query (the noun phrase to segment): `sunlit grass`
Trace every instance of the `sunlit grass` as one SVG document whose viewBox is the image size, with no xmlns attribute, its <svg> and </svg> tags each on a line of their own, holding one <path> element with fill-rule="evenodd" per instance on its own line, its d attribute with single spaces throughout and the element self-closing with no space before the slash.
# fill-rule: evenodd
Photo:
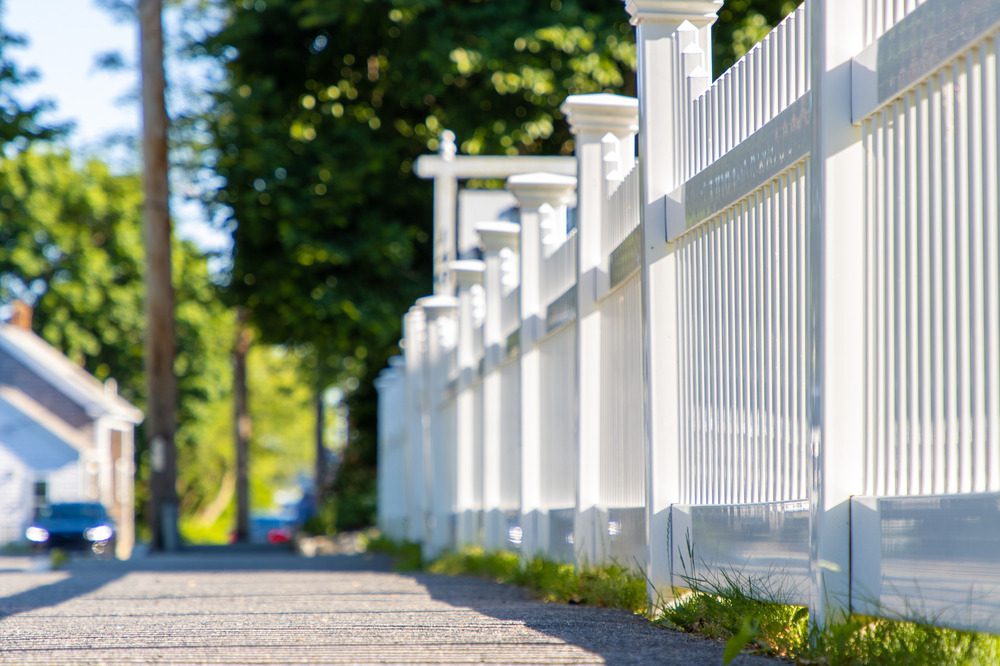
<svg viewBox="0 0 1000 666">
<path fill-rule="evenodd" d="M 539 557 L 523 561 L 517 553 L 506 551 L 486 551 L 478 547 L 468 547 L 456 552 L 447 553 L 428 565 L 428 571 L 439 574 L 476 576 L 490 579 L 500 583 L 517 585 L 529 589 L 546 601 L 588 605 L 624 609 L 634 613 L 646 613 L 649 607 L 645 580 L 627 568 L 617 564 L 578 568 L 571 564 L 555 562 Z"/>
<path fill-rule="evenodd" d="M 691 590 L 678 593 L 675 600 L 661 608 L 656 622 L 664 626 L 683 630 L 726 642 L 726 663 L 742 651 L 781 657 L 799 664 L 839 666 L 870 664 L 909 666 L 983 665 L 1000 663 L 1000 637 L 934 626 L 929 622 L 854 615 L 820 628 L 810 627 L 808 610 L 804 607 L 782 603 L 780 594 L 776 594 L 761 582 L 732 571 L 724 571 L 710 578 L 686 578 Z"/>
<path fill-rule="evenodd" d="M 379 553 L 391 556 L 394 561 L 394 569 L 398 571 L 418 571 L 425 568 L 420 545 L 416 543 L 405 541 L 395 541 L 375 531 L 361 535 L 361 548 L 366 552 Z"/>
</svg>

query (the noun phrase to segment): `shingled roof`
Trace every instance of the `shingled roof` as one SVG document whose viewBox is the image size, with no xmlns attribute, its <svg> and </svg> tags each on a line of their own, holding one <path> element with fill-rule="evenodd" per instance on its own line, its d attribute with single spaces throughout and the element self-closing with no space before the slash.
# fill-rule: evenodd
<svg viewBox="0 0 1000 666">
<path fill-rule="evenodd" d="M 112 383 L 102 383 L 55 348 L 33 332 L 10 324 L 0 324 L 0 348 L 49 383 L 57 390 L 79 406 L 92 418 L 115 417 L 137 425 L 144 419 L 143 412 L 120 396 Z"/>
</svg>

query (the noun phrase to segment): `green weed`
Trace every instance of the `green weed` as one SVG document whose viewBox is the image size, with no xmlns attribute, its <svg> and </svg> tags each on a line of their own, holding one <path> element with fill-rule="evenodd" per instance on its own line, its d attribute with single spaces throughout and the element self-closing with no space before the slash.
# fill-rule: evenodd
<svg viewBox="0 0 1000 666">
<path fill-rule="evenodd" d="M 728 570 L 713 578 L 685 578 L 692 590 L 678 593 L 676 600 L 662 607 L 658 623 L 727 642 L 724 664 L 744 650 L 756 653 L 782 657 L 803 665 L 848 666 L 875 664 L 890 666 L 974 666 L 1000 663 L 1000 637 L 933 626 L 930 622 L 854 615 L 820 628 L 810 628 L 808 610 L 804 607 L 782 603 L 781 596 L 759 581 Z"/>
<path fill-rule="evenodd" d="M 367 552 L 380 553 L 392 556 L 394 563 L 394 569 L 401 572 L 406 571 L 418 571 L 424 569 L 424 563 L 420 544 L 406 541 L 395 541 L 375 531 L 372 532 L 362 535 L 362 549 Z"/>
<path fill-rule="evenodd" d="M 49 553 L 51 569 L 56 570 L 65 566 L 69 561 L 69 555 L 64 550 L 57 548 L 52 548 Z"/>
</svg>

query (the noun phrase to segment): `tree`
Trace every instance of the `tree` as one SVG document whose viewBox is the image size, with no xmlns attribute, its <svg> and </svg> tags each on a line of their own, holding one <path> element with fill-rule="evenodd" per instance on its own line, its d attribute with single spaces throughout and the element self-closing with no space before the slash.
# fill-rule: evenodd
<svg viewBox="0 0 1000 666">
<path fill-rule="evenodd" d="M 68 152 L 30 150 L 0 161 L 0 305 L 19 297 L 35 305 L 35 331 L 101 380 L 114 377 L 123 396 L 143 408 L 146 404 L 145 374 L 143 368 L 143 282 L 145 266 L 141 227 L 142 191 L 137 176 L 112 174 L 104 164 L 93 159 L 76 168 Z M 188 242 L 174 241 L 173 271 L 177 278 L 177 325 L 180 336 L 175 366 L 179 375 L 180 410 L 177 437 L 180 465 L 181 514 L 196 513 L 218 495 L 220 481 L 226 474 L 226 460 L 211 453 L 212 424 L 218 417 L 216 405 L 231 394 L 221 380 L 229 369 L 226 347 L 234 326 L 209 275 L 207 257 Z M 139 475 L 136 500 L 146 498 L 148 451 L 139 440 Z"/>
<path fill-rule="evenodd" d="M 540 7 L 536 0 L 465 2 L 384 0 L 377 2 L 270 0 L 265 3 L 227 3 L 228 22 L 203 48 L 224 63 L 226 76 L 208 121 L 211 164 L 223 183 L 215 201 L 235 227 L 233 264 L 228 289 L 232 303 L 246 305 L 264 340 L 303 348 L 311 357 L 317 391 L 339 381 L 349 390 L 351 440 L 340 479 L 359 492 L 371 492 L 375 449 L 371 380 L 396 348 L 403 308 L 430 289 L 429 188 L 410 173 L 416 156 L 436 148 L 439 131 L 449 126 L 463 138 L 462 150 L 472 153 L 570 153 L 573 144 L 557 110 L 568 93 L 630 90 L 634 60 L 631 32 L 621 7 L 601 1 L 555 0 Z"/>
<path fill-rule="evenodd" d="M 237 506 L 236 511 L 236 541 L 245 543 L 249 538 L 249 518 L 250 502 L 249 495 L 248 462 L 250 442 L 252 432 L 248 401 L 247 372 L 247 358 L 251 343 L 251 331 L 247 322 L 246 309 L 238 308 L 236 318 L 236 334 L 233 349 L 233 382 L 236 477 L 235 486 Z"/>
<path fill-rule="evenodd" d="M 727 0 L 720 11 L 718 20 L 713 30 L 713 62 L 714 76 L 718 77 L 730 67 L 759 41 L 765 37 L 772 28 L 799 5 L 803 0 Z"/>
<path fill-rule="evenodd" d="M 23 45 L 25 41 L 23 37 L 9 32 L 0 25 L 0 150 L 3 154 L 9 155 L 13 152 L 25 149 L 32 143 L 39 140 L 48 140 L 60 135 L 68 128 L 43 122 L 41 115 L 52 105 L 48 102 L 44 101 L 26 105 L 19 101 L 15 93 L 18 88 L 36 78 L 36 73 L 30 70 L 25 71 L 9 58 L 9 49 Z M 0 14 L 4 3 L 0 0 Z"/>
</svg>

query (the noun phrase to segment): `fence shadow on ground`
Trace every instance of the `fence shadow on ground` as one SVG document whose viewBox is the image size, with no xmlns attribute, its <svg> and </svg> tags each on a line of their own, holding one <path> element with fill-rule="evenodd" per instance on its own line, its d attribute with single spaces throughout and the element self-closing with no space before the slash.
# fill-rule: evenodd
<svg viewBox="0 0 1000 666">
<path fill-rule="evenodd" d="M 537 647 L 539 640 L 552 639 L 554 644 L 563 643 L 581 648 L 604 660 L 608 664 L 662 664 L 666 665 L 717 664 L 722 662 L 723 644 L 679 632 L 658 628 L 642 618 L 626 611 L 557 603 L 540 602 L 524 589 L 469 577 L 416 574 L 413 578 L 423 586 L 435 600 L 457 608 L 466 608 L 497 620 L 520 624 L 537 634 L 524 636 L 525 648 Z M 738 665 L 773 664 L 779 662 L 765 657 L 740 656 L 733 663 Z"/>
</svg>

